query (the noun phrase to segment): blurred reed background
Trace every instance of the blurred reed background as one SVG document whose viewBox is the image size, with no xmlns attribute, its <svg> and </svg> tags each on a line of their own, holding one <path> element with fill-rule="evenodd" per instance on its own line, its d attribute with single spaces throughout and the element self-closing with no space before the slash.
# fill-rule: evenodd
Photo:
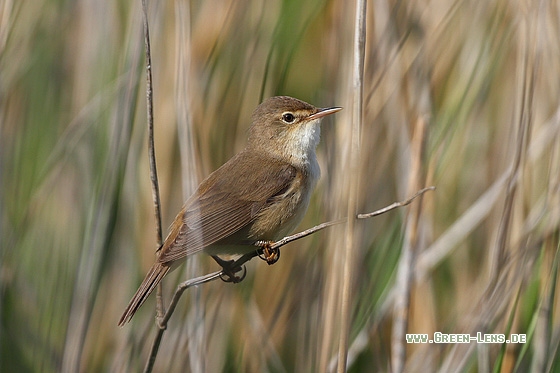
<svg viewBox="0 0 560 373">
<path fill-rule="evenodd" d="M 347 180 L 359 180 L 359 212 L 369 212 L 411 195 L 426 184 L 438 187 L 408 207 L 356 223 L 349 358 L 349 372 L 392 371 L 555 371 L 559 369 L 558 253 L 560 242 L 560 5 L 558 1 L 369 1 L 368 7 L 360 174 L 348 174 L 354 9 L 347 1 L 175 1 L 150 2 L 156 143 L 165 230 L 198 181 L 243 147 L 252 109 L 265 97 L 284 93 L 321 106 L 343 105 L 346 110 L 324 121 L 319 157 L 323 174 L 301 229 L 345 216 Z M 140 1 L 0 0 L 0 140 L 1 214 L 0 279 L 1 293 L 0 370 L 4 372 L 139 371 L 144 366 L 155 330 L 153 295 L 127 327 L 117 328 L 118 318 L 153 260 L 156 243 L 147 161 L 144 59 Z M 340 297 L 345 227 L 338 226 L 283 247 L 281 261 L 270 267 L 257 259 L 248 264 L 248 276 L 239 286 L 215 281 L 186 292 L 167 329 L 154 367 L 156 372 L 320 372 L 334 370 L 340 332 Z M 527 344 L 405 344 L 396 326 L 410 333 L 527 333 Z M 179 281 L 216 270 L 216 265 L 201 254 L 163 281 L 166 300 Z"/>
</svg>

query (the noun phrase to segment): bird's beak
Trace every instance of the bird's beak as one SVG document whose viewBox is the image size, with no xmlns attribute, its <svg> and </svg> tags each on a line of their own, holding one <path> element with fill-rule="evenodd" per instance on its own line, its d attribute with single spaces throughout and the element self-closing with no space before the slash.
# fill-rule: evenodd
<svg viewBox="0 0 560 373">
<path fill-rule="evenodd" d="M 341 108 L 343 107 L 331 107 L 329 108 L 323 108 L 319 109 L 319 111 L 309 116 L 308 119 L 312 120 L 319 119 L 325 116 L 333 114 L 343 109 Z"/>
</svg>

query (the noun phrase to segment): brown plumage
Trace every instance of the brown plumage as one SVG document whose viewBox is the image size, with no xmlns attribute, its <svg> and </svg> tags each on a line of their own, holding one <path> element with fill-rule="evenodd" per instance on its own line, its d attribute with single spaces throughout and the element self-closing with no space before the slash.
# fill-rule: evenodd
<svg viewBox="0 0 560 373">
<path fill-rule="evenodd" d="M 315 154 L 320 132 L 319 122 L 322 117 L 340 110 L 340 108 L 319 109 L 302 101 L 289 97 L 281 96 L 267 99 L 255 110 L 247 147 L 206 178 L 199 186 L 196 192 L 188 199 L 170 227 L 170 232 L 160 250 L 159 256 L 125 310 L 119 321 L 120 326 L 128 322 L 161 280 L 168 272 L 188 256 L 203 251 L 213 255 L 222 253 L 231 254 L 242 254 L 255 249 L 254 243 L 259 240 L 274 241 L 290 233 L 302 219 L 308 206 L 310 195 L 320 173 Z"/>
</svg>

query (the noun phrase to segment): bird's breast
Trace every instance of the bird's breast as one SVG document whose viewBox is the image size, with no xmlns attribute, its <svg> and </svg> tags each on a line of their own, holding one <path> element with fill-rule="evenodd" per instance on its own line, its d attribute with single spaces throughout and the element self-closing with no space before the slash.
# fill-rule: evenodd
<svg viewBox="0 0 560 373">
<path fill-rule="evenodd" d="M 269 205 L 260 211 L 250 230 L 250 237 L 257 240 L 268 240 L 275 241 L 284 237 L 292 232 L 302 220 L 307 210 L 311 195 L 318 179 L 318 174 L 317 170 L 308 168 L 301 168 L 297 173 L 291 184 L 282 194 L 272 197 Z"/>
</svg>

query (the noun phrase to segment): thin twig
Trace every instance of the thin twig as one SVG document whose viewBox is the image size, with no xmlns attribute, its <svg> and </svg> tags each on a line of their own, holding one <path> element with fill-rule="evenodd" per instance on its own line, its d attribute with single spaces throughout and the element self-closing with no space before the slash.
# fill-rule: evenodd
<svg viewBox="0 0 560 373">
<path fill-rule="evenodd" d="M 150 373 L 152 372 L 155 361 L 163 335 L 163 329 L 158 329 L 155 337 L 151 347 L 149 357 L 144 369 L 144 373 Z"/>
<path fill-rule="evenodd" d="M 411 203 L 415 199 L 426 192 L 431 190 L 435 190 L 436 188 L 435 186 L 431 186 L 420 190 L 414 195 L 408 199 L 404 201 L 394 203 L 386 207 L 376 211 L 370 213 L 362 214 L 358 214 L 356 218 L 364 219 L 380 215 L 396 208 L 405 206 Z"/>
<path fill-rule="evenodd" d="M 164 330 L 166 327 L 168 321 L 177 305 L 180 298 L 184 291 L 191 287 L 203 284 L 211 281 L 221 277 L 225 272 L 222 270 L 188 280 L 179 284 L 174 294 L 170 303 L 167 311 L 164 317 L 160 320 L 158 320 L 158 325 L 160 329 Z M 256 254 L 245 260 L 246 261 L 250 260 L 252 257 L 256 256 Z"/>
<path fill-rule="evenodd" d="M 271 246 L 272 249 L 280 248 L 282 246 L 286 245 L 286 244 L 312 234 L 318 231 L 334 225 L 340 224 L 346 222 L 347 220 L 346 218 L 342 218 L 337 220 L 326 222 L 313 227 L 306 230 L 286 237 L 282 239 L 275 242 Z"/>
<path fill-rule="evenodd" d="M 156 221 L 156 233 L 158 246 L 161 246 L 163 240 L 162 235 L 161 210 L 160 196 L 159 189 L 154 142 L 154 130 L 153 97 L 151 59 L 149 31 L 147 12 L 147 0 L 142 0 L 144 33 L 145 41 L 146 67 L 146 85 L 147 107 L 148 136 L 150 176 L 152 187 L 152 194 L 154 206 L 154 210 Z"/>
<path fill-rule="evenodd" d="M 161 216 L 161 206 L 156 161 L 154 141 L 153 87 L 152 86 L 151 53 L 147 10 L 147 0 L 142 0 L 143 25 L 144 33 L 146 68 L 146 88 L 147 110 L 148 138 L 148 151 L 151 183 L 152 187 L 152 194 L 156 224 L 156 237 L 158 247 L 161 247 L 163 240 Z M 152 345 L 150 356 L 143 372 L 151 372 L 153 368 L 161 340 L 162 336 L 158 333 Z M 156 310 L 158 317 L 164 314 L 163 308 L 162 289 L 161 283 L 157 286 L 156 297 Z"/>
</svg>

